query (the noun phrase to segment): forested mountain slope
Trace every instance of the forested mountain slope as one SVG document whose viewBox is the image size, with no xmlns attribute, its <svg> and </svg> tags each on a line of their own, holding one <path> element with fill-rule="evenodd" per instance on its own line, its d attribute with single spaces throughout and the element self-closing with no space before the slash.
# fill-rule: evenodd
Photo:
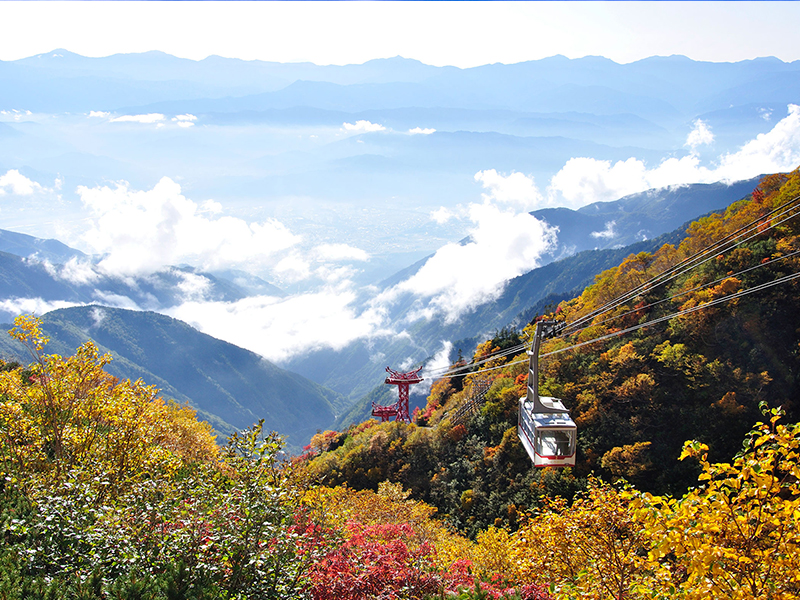
<svg viewBox="0 0 800 600">
<path fill-rule="evenodd" d="M 592 472 L 633 482 L 644 490 L 682 494 L 696 479 L 696 467 L 678 460 L 684 440 L 696 439 L 710 446 L 710 460 L 728 460 L 740 448 L 742 437 L 760 417 L 759 405 L 782 406 L 791 421 L 800 417 L 800 285 L 794 276 L 800 269 L 800 171 L 765 178 L 750 198 L 692 224 L 686 238 L 677 246 L 667 244 L 656 251 L 630 255 L 618 266 L 605 271 L 579 297 L 560 303 L 553 317 L 574 325 L 565 334 L 542 345 L 541 394 L 562 398 L 578 426 L 578 463 L 574 469 L 534 470 L 516 435 L 517 401 L 524 394 L 527 360 L 522 342 L 529 343 L 530 326 L 515 339 L 507 333 L 479 345 L 472 361 L 482 364 L 434 383 L 425 410 L 416 415 L 417 424 L 366 422 L 342 432 L 326 432 L 313 438 L 307 462 L 309 471 L 331 483 L 344 483 L 355 488 L 372 488 L 385 479 L 401 483 L 432 504 L 457 525 L 476 532 L 494 523 L 515 527 L 519 511 L 539 505 L 542 494 L 572 495 Z M 616 307 L 592 317 L 594 311 L 700 252 L 707 252 L 698 266 L 635 293 Z M 491 386 L 485 402 L 471 418 L 455 419 L 458 408 L 466 402 L 481 381 Z M 707 253 L 712 243 L 727 239 L 736 243 Z M 513 353 L 491 358 L 502 347 Z"/>
<path fill-rule="evenodd" d="M 111 352 L 115 359 L 106 367 L 109 373 L 124 379 L 143 379 L 147 384 L 159 386 L 165 396 L 190 404 L 222 434 L 246 428 L 263 418 L 266 428 L 287 436 L 290 447 L 296 449 L 320 428 L 328 427 L 333 423 L 340 398 L 337 394 L 298 375 L 281 369 L 254 353 L 199 332 L 183 322 L 156 313 L 87 306 L 52 311 L 43 317 L 43 330 L 51 338 L 45 352 L 68 355 L 87 340 L 94 340 L 102 352 Z M 24 363 L 30 359 L 8 336 L 2 336 L 0 348 L 4 357 L 17 356 Z"/>
<path fill-rule="evenodd" d="M 454 351 L 468 354 L 472 352 L 488 332 L 498 332 L 505 327 L 522 327 L 547 308 L 570 298 L 592 282 L 599 273 L 618 264 L 631 254 L 654 251 L 665 244 L 678 244 L 686 235 L 690 223 L 686 223 L 675 230 L 652 239 L 631 244 L 622 248 L 598 250 L 586 250 L 574 255 L 545 265 L 509 281 L 500 297 L 495 301 L 484 305 L 464 317 L 457 323 L 447 326 L 441 325 L 438 321 L 421 323 L 416 327 L 414 340 L 435 340 L 438 331 L 440 339 L 446 332 L 454 341 Z M 372 401 L 382 404 L 393 401 L 394 391 L 380 383 L 338 417 L 336 426 L 341 429 L 370 417 Z"/>
</svg>

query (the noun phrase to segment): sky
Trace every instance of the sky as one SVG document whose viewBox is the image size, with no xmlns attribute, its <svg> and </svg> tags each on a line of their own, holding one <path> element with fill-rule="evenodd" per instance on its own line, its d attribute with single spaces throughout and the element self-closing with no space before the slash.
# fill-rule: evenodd
<svg viewBox="0 0 800 600">
<path fill-rule="evenodd" d="M 419 273 L 363 303 L 352 272 L 370 258 L 363 249 L 331 241 L 306 250 L 299 246 L 300 234 L 274 219 L 254 223 L 226 214 L 221 205 L 188 195 L 178 182 L 165 177 L 148 189 L 138 190 L 123 184 L 80 187 L 77 191 L 83 210 L 82 249 L 106 257 L 97 265 L 66 264 L 56 272 L 59 279 L 91 283 L 103 274 L 142 275 L 185 262 L 207 269 L 242 266 L 230 261 L 264 262 L 269 268 L 320 282 L 312 290 L 283 298 L 260 296 L 230 303 L 209 301 L 204 294 L 210 283 L 202 278 L 186 278 L 184 302 L 169 312 L 199 329 L 279 361 L 315 348 L 339 348 L 356 339 L 399 334 L 386 328 L 389 309 L 409 295 L 422 300 L 414 319 L 439 315 L 449 322 L 498 294 L 506 281 L 535 267 L 554 242 L 554 234 L 527 212 L 544 206 L 577 206 L 666 185 L 736 179 L 793 168 L 800 164 L 800 107 L 793 104 L 775 116 L 774 127 L 707 166 L 700 161 L 698 150 L 713 143 L 715 133 L 699 119 L 686 132 L 687 155 L 649 166 L 634 157 L 614 163 L 580 155 L 571 159 L 548 181 L 537 181 L 523 173 L 499 173 L 489 165 L 474 174 L 476 197 L 457 207 L 441 207 L 430 215 L 438 223 L 460 217 L 473 242 L 445 244 Z M 158 50 L 184 58 L 201 59 L 209 55 L 285 62 L 308 61 L 320 64 L 346 64 L 399 55 L 439 66 L 470 67 L 495 62 L 512 63 L 560 54 L 573 58 L 597 54 L 624 64 L 653 55 L 683 54 L 695 60 L 735 61 L 771 55 L 786 61 L 800 60 L 795 26 L 800 22 L 800 2 L 259 2 L 1 2 L 0 7 L 0 60 L 14 60 L 62 48 L 87 56 Z M 34 181 L 12 169 L 0 173 L 0 202 L 59 196 L 60 182 Z M 153 115 L 115 117 L 102 113 L 87 116 L 156 126 Z M 37 314 L 59 306 L 24 299 Z M 174 127 L 192 128 L 194 116 L 182 114 Z M 148 232 L 148 237 L 130 238 L 129 230 Z"/>
<path fill-rule="evenodd" d="M 495 62 L 512 63 L 560 54 L 573 58 L 598 54 L 623 64 L 654 55 L 683 54 L 695 60 L 736 61 L 771 55 L 787 62 L 800 59 L 800 45 L 796 40 L 796 26 L 800 21 L 800 2 L 157 2 L 28 2 L 4 1 L 0 3 L 0 60 L 14 60 L 61 48 L 87 56 L 160 50 L 176 56 L 198 60 L 213 54 L 227 57 L 288 62 L 310 61 L 319 64 L 349 64 L 399 55 L 439 66 L 452 65 L 463 68 Z"/>
</svg>

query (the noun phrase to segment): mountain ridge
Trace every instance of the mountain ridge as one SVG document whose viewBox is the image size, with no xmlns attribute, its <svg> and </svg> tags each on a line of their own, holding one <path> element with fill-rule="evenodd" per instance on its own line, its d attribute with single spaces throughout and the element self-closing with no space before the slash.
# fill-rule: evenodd
<svg viewBox="0 0 800 600">
<path fill-rule="evenodd" d="M 335 393 L 297 374 L 281 369 L 257 354 L 202 333 L 183 322 L 157 313 L 96 306 L 82 306 L 52 311 L 42 316 L 43 330 L 51 340 L 45 351 L 71 356 L 77 346 L 92 339 L 103 352 L 110 352 L 117 358 L 107 366 L 108 373 L 126 379 L 144 378 L 146 383 L 160 385 L 164 395 L 170 395 L 179 402 L 188 402 L 223 435 L 247 428 L 260 419 L 264 419 L 266 428 L 288 436 L 288 446 L 296 452 L 317 429 L 331 426 L 341 405 L 341 398 Z M 22 347 L 8 338 L 0 338 L 0 350 L 5 356 L 25 362 L 30 359 Z"/>
</svg>

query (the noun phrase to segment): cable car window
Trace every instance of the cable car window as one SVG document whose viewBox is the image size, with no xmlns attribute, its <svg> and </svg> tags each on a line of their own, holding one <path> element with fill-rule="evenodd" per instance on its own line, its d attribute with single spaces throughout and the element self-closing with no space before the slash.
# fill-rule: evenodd
<svg viewBox="0 0 800 600">
<path fill-rule="evenodd" d="M 536 453 L 544 457 L 551 456 L 569 456 L 573 454 L 573 432 L 568 430 L 542 430 L 537 433 Z"/>
</svg>

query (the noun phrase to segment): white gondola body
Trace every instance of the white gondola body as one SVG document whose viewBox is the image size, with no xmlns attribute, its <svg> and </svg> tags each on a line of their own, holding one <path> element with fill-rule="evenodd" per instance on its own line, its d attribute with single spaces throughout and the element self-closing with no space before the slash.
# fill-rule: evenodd
<svg viewBox="0 0 800 600">
<path fill-rule="evenodd" d="M 535 467 L 557 466 L 559 467 L 574 466 L 576 462 L 576 426 L 559 399 L 548 397 L 539 397 L 540 402 L 549 408 L 562 410 L 562 413 L 534 413 L 534 404 L 521 397 L 519 404 L 518 437 Z"/>
</svg>

